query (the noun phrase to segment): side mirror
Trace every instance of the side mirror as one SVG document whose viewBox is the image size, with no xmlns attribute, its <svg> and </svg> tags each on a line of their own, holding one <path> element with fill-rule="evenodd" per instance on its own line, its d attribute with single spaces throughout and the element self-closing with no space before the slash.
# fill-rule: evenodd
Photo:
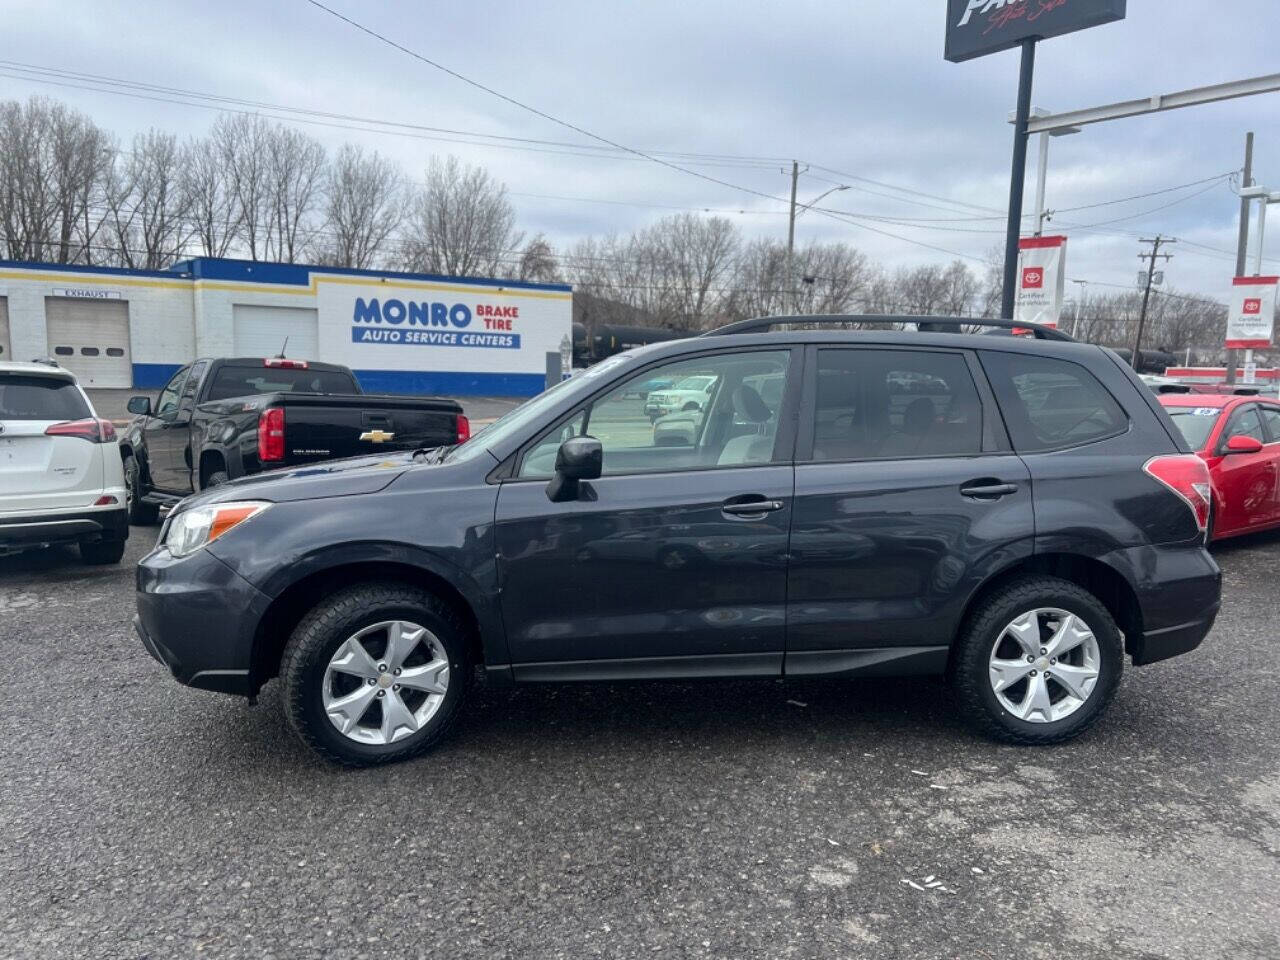
<svg viewBox="0 0 1280 960">
<path fill-rule="evenodd" d="M 127 404 L 127 408 L 129 412 L 136 415 L 147 416 L 151 414 L 151 402 L 149 396 L 134 396 L 129 398 Z"/>
<path fill-rule="evenodd" d="M 1225 450 L 1226 454 L 1249 454 L 1261 452 L 1264 446 L 1259 440 L 1253 437 L 1242 435 L 1230 437 Z"/>
<path fill-rule="evenodd" d="M 597 479 L 602 475 L 603 451 L 600 441 L 590 436 L 580 436 L 567 440 L 561 444 L 557 452 L 554 475 L 546 489 L 548 498 L 553 502 L 565 502 L 579 499 L 579 481 Z"/>
</svg>

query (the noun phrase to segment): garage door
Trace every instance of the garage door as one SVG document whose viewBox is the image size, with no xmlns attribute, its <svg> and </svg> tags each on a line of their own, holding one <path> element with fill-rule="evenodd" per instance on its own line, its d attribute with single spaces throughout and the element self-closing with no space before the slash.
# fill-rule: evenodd
<svg viewBox="0 0 1280 960">
<path fill-rule="evenodd" d="M 102 388 L 128 388 L 132 386 L 128 308 L 125 300 L 89 300 L 49 297 L 45 301 L 48 353 L 61 365 L 75 373 L 83 386 Z"/>
<path fill-rule="evenodd" d="M 245 357 L 273 357 L 283 352 L 289 359 L 318 360 L 318 315 L 316 309 L 233 305 L 234 355 Z"/>
<path fill-rule="evenodd" d="M 0 362 L 8 362 L 14 359 L 11 352 L 11 344 L 7 297 L 0 297 Z"/>
</svg>

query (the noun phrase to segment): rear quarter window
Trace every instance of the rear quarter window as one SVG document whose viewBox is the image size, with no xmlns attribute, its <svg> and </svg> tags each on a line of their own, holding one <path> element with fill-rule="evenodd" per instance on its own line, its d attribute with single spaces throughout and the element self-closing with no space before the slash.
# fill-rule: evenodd
<svg viewBox="0 0 1280 960">
<path fill-rule="evenodd" d="M 1016 449 L 1020 452 L 1040 452 L 1074 447 L 1119 435 L 1129 428 L 1128 416 L 1100 381 L 1081 364 L 1055 358 L 983 350 L 981 361 L 992 383 Z"/>
<path fill-rule="evenodd" d="M 92 415 L 82 395 L 73 382 L 60 377 L 31 376 L 0 374 L 0 420 L 62 421 L 83 419 Z"/>
</svg>

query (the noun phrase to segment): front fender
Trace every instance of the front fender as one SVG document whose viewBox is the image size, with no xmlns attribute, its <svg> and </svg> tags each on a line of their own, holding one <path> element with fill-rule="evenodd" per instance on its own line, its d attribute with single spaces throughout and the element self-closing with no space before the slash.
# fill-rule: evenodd
<svg viewBox="0 0 1280 960">
<path fill-rule="evenodd" d="M 473 611 L 479 625 L 488 663 L 508 663 L 506 638 L 495 594 L 471 574 L 431 551 L 404 543 L 364 541 L 320 548 L 283 569 L 263 583 L 260 589 L 273 599 L 294 585 L 314 575 L 347 566 L 369 563 L 389 563 L 414 567 L 441 579 L 457 590 Z"/>
</svg>

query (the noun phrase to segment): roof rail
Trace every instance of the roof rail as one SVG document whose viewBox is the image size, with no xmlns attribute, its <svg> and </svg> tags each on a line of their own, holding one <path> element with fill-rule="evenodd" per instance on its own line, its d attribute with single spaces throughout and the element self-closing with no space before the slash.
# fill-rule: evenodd
<svg viewBox="0 0 1280 960">
<path fill-rule="evenodd" d="M 957 333 L 962 327 L 979 326 L 1012 331 L 1029 331 L 1036 339 L 1075 342 L 1072 337 L 1058 329 L 1039 324 L 998 319 L 921 316 L 865 315 L 795 315 L 753 318 L 728 324 L 703 333 L 702 337 L 765 331 L 782 324 L 809 324 L 824 325 L 858 323 L 894 324 L 914 323 L 919 331 L 928 331 L 932 328 L 954 328 Z"/>
</svg>

